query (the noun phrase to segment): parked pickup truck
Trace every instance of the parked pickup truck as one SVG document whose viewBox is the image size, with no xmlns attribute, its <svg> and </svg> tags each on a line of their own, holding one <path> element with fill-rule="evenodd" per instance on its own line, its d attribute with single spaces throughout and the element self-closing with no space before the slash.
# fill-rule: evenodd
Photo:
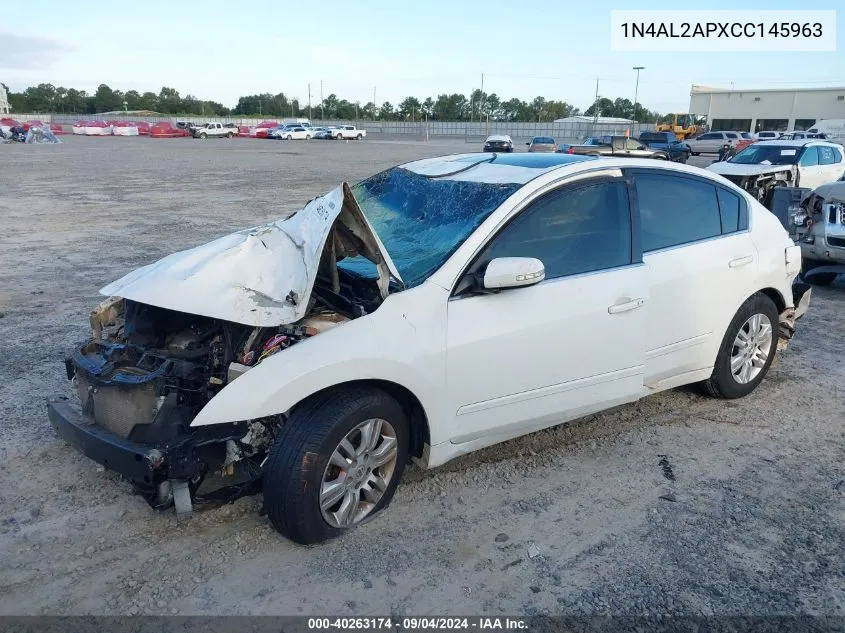
<svg viewBox="0 0 845 633">
<path fill-rule="evenodd" d="M 353 139 L 362 140 L 366 135 L 366 130 L 358 129 L 353 125 L 341 125 L 333 130 L 334 137 L 333 138 L 337 140 L 346 139 Z"/>
<path fill-rule="evenodd" d="M 669 160 L 669 154 L 664 151 L 650 148 L 636 140 L 623 136 L 604 136 L 600 137 L 588 137 L 583 144 L 577 145 L 560 144 L 558 153 L 563 153 L 584 155 L 641 158 L 650 158 L 662 160 Z"/>
<path fill-rule="evenodd" d="M 684 141 L 678 141 L 674 133 L 670 132 L 653 132 L 643 132 L 638 139 L 640 143 L 652 149 L 659 150 L 665 152 L 669 155 L 670 160 L 681 163 L 686 163 L 690 155 L 690 148 Z"/>
<path fill-rule="evenodd" d="M 193 137 L 196 138 L 205 139 L 209 137 L 220 137 L 233 138 L 237 133 L 237 129 L 232 127 L 228 127 L 220 123 L 203 123 L 205 124 L 190 128 Z"/>
</svg>

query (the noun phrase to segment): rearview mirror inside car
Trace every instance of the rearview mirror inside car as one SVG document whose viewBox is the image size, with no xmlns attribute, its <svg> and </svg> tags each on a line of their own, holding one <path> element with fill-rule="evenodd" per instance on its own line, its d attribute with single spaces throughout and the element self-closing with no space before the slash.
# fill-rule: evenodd
<svg viewBox="0 0 845 633">
<path fill-rule="evenodd" d="M 544 265 L 539 259 L 523 257 L 502 257 L 491 260 L 486 268 L 483 279 L 484 288 L 488 290 L 496 290 L 528 286 L 536 284 L 544 280 L 545 274 Z"/>
</svg>

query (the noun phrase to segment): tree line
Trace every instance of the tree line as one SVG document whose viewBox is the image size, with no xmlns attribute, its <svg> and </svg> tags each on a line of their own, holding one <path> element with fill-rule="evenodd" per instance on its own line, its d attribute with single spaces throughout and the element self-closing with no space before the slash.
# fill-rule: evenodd
<svg viewBox="0 0 845 633">
<path fill-rule="evenodd" d="M 613 99 L 601 97 L 582 113 L 578 108 L 564 101 L 549 100 L 539 95 L 529 102 L 516 98 L 507 99 L 476 89 L 469 95 L 454 93 L 419 99 L 410 95 L 395 105 L 387 101 L 381 104 L 353 102 L 330 94 L 322 102 L 306 103 L 281 93 L 276 94 L 266 93 L 239 97 L 235 108 L 229 108 L 218 102 L 200 99 L 190 94 L 183 96 L 174 88 L 162 87 L 159 93 L 115 90 L 104 84 L 100 84 L 93 95 L 85 91 L 42 83 L 18 93 L 8 92 L 11 109 L 17 112 L 78 114 L 94 114 L 103 112 L 148 110 L 169 115 L 204 116 L 285 117 L 308 117 L 314 119 L 417 121 L 426 120 L 455 121 L 491 120 L 521 122 L 551 121 L 575 115 L 620 117 L 650 123 L 665 119 L 660 114 L 624 98 Z"/>
</svg>

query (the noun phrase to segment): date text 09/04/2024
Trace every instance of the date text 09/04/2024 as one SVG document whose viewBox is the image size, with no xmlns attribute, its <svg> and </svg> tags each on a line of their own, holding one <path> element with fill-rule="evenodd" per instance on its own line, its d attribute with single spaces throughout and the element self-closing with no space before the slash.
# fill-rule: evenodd
<svg viewBox="0 0 845 633">
<path fill-rule="evenodd" d="M 517 618 L 479 617 L 474 618 L 460 617 L 363 617 L 339 618 L 309 618 L 307 624 L 309 630 L 366 630 L 370 631 L 387 630 L 405 630 L 409 631 L 448 630 L 523 630 L 527 628 L 525 620 Z"/>
<path fill-rule="evenodd" d="M 697 23 L 683 22 L 676 27 L 676 23 L 634 22 L 625 22 L 620 25 L 625 38 L 742 38 L 769 37 L 792 38 L 820 38 L 823 34 L 823 26 L 820 22 L 810 23 L 784 22 L 767 24 L 763 22 L 752 23 L 728 22 L 715 22 Z"/>
</svg>

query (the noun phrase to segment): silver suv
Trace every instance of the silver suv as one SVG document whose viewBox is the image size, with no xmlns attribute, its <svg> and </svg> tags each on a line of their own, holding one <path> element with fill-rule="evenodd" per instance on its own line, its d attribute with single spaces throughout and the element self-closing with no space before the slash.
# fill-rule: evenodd
<svg viewBox="0 0 845 633">
<path fill-rule="evenodd" d="M 845 274 L 845 179 L 819 186 L 805 195 L 798 210 L 791 217 L 793 239 L 801 246 L 802 258 L 802 275 L 807 282 L 818 285 L 830 285 L 839 274 Z"/>
<path fill-rule="evenodd" d="M 693 156 L 706 153 L 718 154 L 725 145 L 734 146 L 741 140 L 740 132 L 707 132 L 693 139 L 690 139 L 685 141 L 690 148 L 691 153 Z"/>
</svg>

